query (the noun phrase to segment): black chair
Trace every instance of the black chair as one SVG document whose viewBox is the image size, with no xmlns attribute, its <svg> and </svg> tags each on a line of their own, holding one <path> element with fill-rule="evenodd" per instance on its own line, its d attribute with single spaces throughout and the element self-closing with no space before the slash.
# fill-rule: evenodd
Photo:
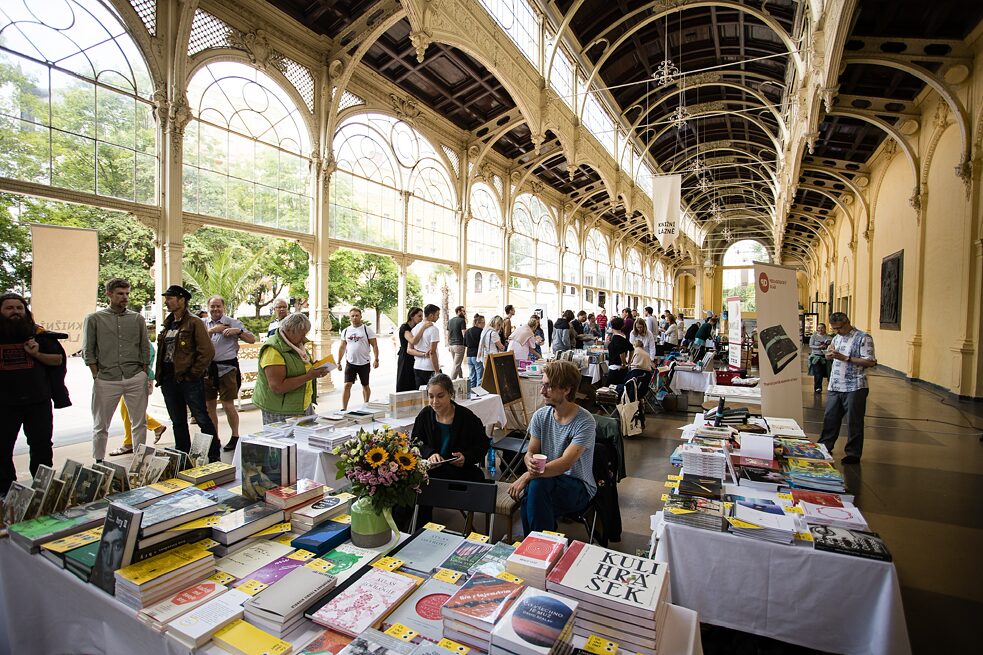
<svg viewBox="0 0 983 655">
<path fill-rule="evenodd" d="M 562 520 L 579 524 L 583 526 L 587 534 L 587 538 L 586 543 L 594 543 L 595 530 L 598 518 L 599 510 L 597 502 L 598 497 L 596 493 L 590 501 L 587 507 L 581 512 L 564 516 Z M 598 545 L 604 547 L 608 547 L 608 540 L 604 535 L 602 529 L 597 541 Z"/>
<path fill-rule="evenodd" d="M 420 505 L 457 510 L 471 513 L 476 512 L 485 513 L 487 533 L 490 539 L 493 533 L 498 487 L 494 481 L 463 481 L 434 478 L 430 478 L 428 483 L 418 495 L 410 526 L 410 532 L 415 531 Z"/>
<path fill-rule="evenodd" d="M 523 459 L 528 449 L 530 434 L 524 430 L 521 437 L 507 436 L 492 443 L 492 448 L 499 453 L 497 457 L 498 465 L 501 472 L 500 480 L 507 482 L 517 479 L 524 471 Z M 510 435 L 518 432 L 514 431 Z"/>
</svg>

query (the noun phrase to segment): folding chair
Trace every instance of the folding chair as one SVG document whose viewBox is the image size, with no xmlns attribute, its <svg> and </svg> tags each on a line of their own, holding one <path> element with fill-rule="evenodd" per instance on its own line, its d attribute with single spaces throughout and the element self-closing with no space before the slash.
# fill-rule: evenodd
<svg viewBox="0 0 983 655">
<path fill-rule="evenodd" d="M 659 374 L 657 369 L 654 369 L 646 391 L 642 399 L 643 407 L 655 414 L 659 413 L 659 411 L 664 411 L 661 405 L 661 401 L 658 397 L 659 385 Z"/>
<path fill-rule="evenodd" d="M 486 514 L 486 529 L 490 539 L 493 533 L 498 487 L 494 481 L 475 482 L 430 478 L 428 483 L 418 495 L 410 526 L 411 532 L 415 531 L 420 505 L 457 510 L 470 513 L 477 512 Z"/>
<path fill-rule="evenodd" d="M 504 482 L 509 482 L 518 478 L 520 474 L 520 467 L 527 451 L 530 434 L 525 430 L 522 438 L 507 436 L 493 443 L 492 447 L 500 454 L 496 458 L 501 474 L 500 479 Z"/>
<path fill-rule="evenodd" d="M 594 543 L 595 530 L 598 518 L 599 510 L 597 503 L 597 495 L 591 498 L 587 507 L 581 512 L 574 514 L 564 516 L 561 520 L 577 523 L 583 526 L 587 534 L 586 544 Z M 598 540 L 598 544 L 605 548 L 608 544 L 608 540 L 602 534 Z"/>
</svg>

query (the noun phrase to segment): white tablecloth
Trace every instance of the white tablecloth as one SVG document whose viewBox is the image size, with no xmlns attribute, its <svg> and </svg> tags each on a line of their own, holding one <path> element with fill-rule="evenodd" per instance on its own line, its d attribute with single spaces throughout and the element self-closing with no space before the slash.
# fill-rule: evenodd
<svg viewBox="0 0 983 655">
<path fill-rule="evenodd" d="M 484 426 L 488 429 L 495 427 L 504 427 L 507 421 L 506 412 L 500 396 L 496 394 L 489 394 L 480 398 L 459 402 L 459 404 L 471 410 L 481 421 Z"/>
<path fill-rule="evenodd" d="M 726 402 L 737 405 L 741 404 L 756 405 L 761 405 L 761 387 L 750 387 L 718 385 L 714 384 L 707 387 L 705 394 L 705 401 L 715 401 L 719 398 L 724 398 Z"/>
<path fill-rule="evenodd" d="M 712 371 L 683 371 L 675 370 L 671 383 L 671 389 L 673 393 L 677 394 L 683 391 L 693 391 L 703 393 L 714 383 Z"/>
<path fill-rule="evenodd" d="M 671 603 L 697 611 L 701 621 L 769 637 L 823 651 L 852 654 L 906 655 L 910 650 L 896 569 L 892 563 L 813 550 L 807 547 L 782 545 L 667 523 L 654 559 L 668 563 L 671 573 Z"/>
</svg>

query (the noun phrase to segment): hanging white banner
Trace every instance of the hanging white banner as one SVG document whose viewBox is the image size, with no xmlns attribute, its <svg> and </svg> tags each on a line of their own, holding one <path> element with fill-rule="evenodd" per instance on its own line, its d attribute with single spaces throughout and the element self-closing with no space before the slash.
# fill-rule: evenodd
<svg viewBox="0 0 983 655">
<path fill-rule="evenodd" d="M 762 412 L 764 416 L 792 418 L 803 425 L 801 373 L 801 354 L 797 339 L 799 327 L 796 269 L 756 262 L 754 268 L 762 403 Z"/>
<path fill-rule="evenodd" d="M 654 176 L 652 184 L 653 215 L 655 234 L 661 246 L 666 249 L 675 242 L 678 235 L 681 195 L 681 175 L 668 175 L 666 176 Z"/>
<path fill-rule="evenodd" d="M 743 340 L 742 336 L 741 301 L 741 297 L 727 297 L 728 326 L 728 364 L 731 368 L 740 369 L 741 365 L 742 346 Z"/>
<path fill-rule="evenodd" d="M 96 309 L 99 266 L 98 235 L 97 230 L 40 224 L 31 224 L 33 258 L 31 292 L 31 309 L 36 323 L 49 330 L 68 333 L 68 339 L 61 342 L 67 353 L 71 355 L 81 350 L 82 327 L 85 316 Z"/>
</svg>

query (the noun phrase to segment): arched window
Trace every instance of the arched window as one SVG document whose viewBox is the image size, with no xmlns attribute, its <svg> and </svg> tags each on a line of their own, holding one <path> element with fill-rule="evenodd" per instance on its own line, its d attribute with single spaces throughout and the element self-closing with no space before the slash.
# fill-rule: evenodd
<svg viewBox="0 0 983 655">
<path fill-rule="evenodd" d="M 479 183 L 472 186 L 470 197 L 471 219 L 468 224 L 467 234 L 468 264 L 500 270 L 503 268 L 503 224 L 500 206 L 493 191 L 485 184 Z"/>
<path fill-rule="evenodd" d="M 584 285 L 604 289 L 608 287 L 609 264 L 608 243 L 607 238 L 596 228 L 589 233 L 587 240 Z"/>
<path fill-rule="evenodd" d="M 643 270 L 640 256 L 636 249 L 632 249 L 629 253 L 628 260 L 627 275 L 628 277 L 630 290 L 633 294 L 638 295 L 642 293 L 641 275 Z"/>
<path fill-rule="evenodd" d="M 512 217 L 513 231 L 509 245 L 509 272 L 530 275 L 535 275 L 535 243 L 533 237 L 536 233 L 532 218 L 526 205 L 517 201 Z"/>
<path fill-rule="evenodd" d="M 563 283 L 570 285 L 581 285 L 580 273 L 581 255 L 579 241 L 577 237 L 577 233 L 573 227 L 567 227 L 564 244 L 566 251 L 563 258 Z"/>
<path fill-rule="evenodd" d="M 474 290 L 477 295 L 483 293 L 483 277 L 481 272 L 476 272 L 474 279 Z"/>
<path fill-rule="evenodd" d="M 0 176 L 153 205 L 158 205 L 156 129 L 150 100 L 154 90 L 145 61 L 117 16 L 103 5 L 92 0 L 11 0 L 3 2 L 0 14 Z"/>
<path fill-rule="evenodd" d="M 513 211 L 513 224 L 514 232 L 510 244 L 510 268 L 511 272 L 541 277 L 555 280 L 559 280 L 559 260 L 558 239 L 555 224 L 549 210 L 540 199 L 530 194 L 522 194 L 516 199 Z"/>
<path fill-rule="evenodd" d="M 213 62 L 198 70 L 189 82 L 188 94 L 193 120 L 185 130 L 184 153 L 184 210 L 306 233 L 311 231 L 312 196 L 309 181 L 311 147 L 308 131 L 297 105 L 283 87 L 266 73 L 239 62 Z"/>
<path fill-rule="evenodd" d="M 725 307 L 727 298 L 736 296 L 742 298 L 742 312 L 756 312 L 753 266 L 754 261 L 771 261 L 766 248 L 759 242 L 752 240 L 742 240 L 734 243 L 725 251 L 722 262 L 723 270 L 722 286 L 723 288 L 722 301 Z"/>
</svg>

